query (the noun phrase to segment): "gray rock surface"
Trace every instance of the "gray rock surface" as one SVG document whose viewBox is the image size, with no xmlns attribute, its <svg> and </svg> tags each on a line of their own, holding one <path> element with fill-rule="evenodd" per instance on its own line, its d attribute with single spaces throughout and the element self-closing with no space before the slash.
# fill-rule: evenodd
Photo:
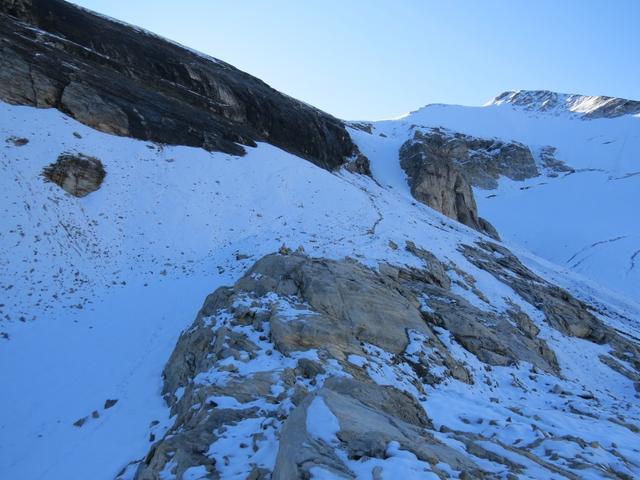
<svg viewBox="0 0 640 480">
<path fill-rule="evenodd" d="M 106 175 L 106 172 L 101 161 L 97 158 L 81 154 L 64 153 L 59 156 L 56 162 L 44 168 L 43 175 L 46 179 L 56 184 L 69 193 L 77 197 L 83 197 L 99 189 Z"/>
<path fill-rule="evenodd" d="M 415 150 L 419 149 L 427 161 L 437 164 L 449 164 L 462 174 L 471 186 L 487 189 L 495 189 L 500 176 L 504 176 L 513 180 L 522 180 L 538 176 L 539 172 L 533 155 L 529 148 L 523 144 L 516 142 L 508 142 L 496 139 L 475 137 L 439 128 L 417 130 L 411 143 L 406 147 Z"/>
<path fill-rule="evenodd" d="M 324 396 L 336 378 L 355 377 L 349 387 L 331 387 L 345 397 L 348 389 L 360 397 L 335 400 L 345 409 L 341 416 L 355 422 L 356 408 L 368 405 L 361 421 L 346 429 L 343 438 L 348 452 L 366 449 L 379 453 L 385 442 L 395 440 L 418 455 L 427 456 L 434 465 L 441 454 L 466 464 L 464 459 L 420 430 L 429 424 L 426 415 L 414 398 L 392 387 L 383 388 L 371 383 L 363 369 L 349 360 L 351 355 L 361 358 L 373 353 L 403 357 L 413 335 L 419 335 L 432 353 L 410 359 L 425 381 L 438 382 L 438 378 L 429 374 L 429 368 L 438 366 L 457 378 L 472 381 L 465 369 L 451 357 L 423 318 L 414 295 L 394 281 L 352 261 L 340 262 L 310 258 L 300 254 L 274 254 L 259 260 L 233 288 L 221 288 L 208 297 L 193 327 L 183 334 L 165 369 L 165 396 L 178 420 L 138 467 L 136 479 L 156 479 L 169 462 L 177 477 L 193 465 L 206 465 L 214 479 L 221 473 L 203 452 L 222 438 L 224 430 L 241 419 L 254 418 L 270 424 L 279 432 L 292 407 L 301 402 L 327 381 Z M 284 445 L 273 478 L 293 478 L 287 458 L 294 459 L 298 452 L 286 453 L 288 448 L 296 448 L 297 433 L 288 433 L 294 438 Z M 348 475 L 348 469 L 326 448 L 316 443 L 318 457 L 314 462 Z M 365 446 L 362 434 L 372 418 L 379 421 L 382 435 L 375 445 Z M 217 408 L 211 397 L 233 397 L 243 405 L 233 409 Z M 432 256 L 430 267 L 437 272 L 427 276 L 442 275 L 444 267 Z M 298 431 L 301 427 L 292 419 L 286 432 Z M 412 372 L 417 389 L 423 391 L 417 374 Z M 248 373 L 243 373 L 244 366 L 253 365 Z M 257 462 L 252 468 L 267 468 Z M 286 389 L 275 394 L 278 385 Z M 425 444 L 426 437 L 432 445 Z"/>
<path fill-rule="evenodd" d="M 471 385 L 481 380 L 491 368 L 524 365 L 560 382 L 560 369 L 554 352 L 540 336 L 540 327 L 514 303 L 506 312 L 497 311 L 475 285 L 475 279 L 451 263 L 445 263 L 426 250 L 408 241 L 406 248 L 424 264 L 419 268 L 382 264 L 377 272 L 351 260 L 338 261 L 308 257 L 300 253 L 271 254 L 259 260 L 232 288 L 222 287 L 207 298 L 193 326 L 183 333 L 164 371 L 164 393 L 176 422 L 166 432 L 160 432 L 148 455 L 134 466 L 136 480 L 182 478 L 191 467 L 206 468 L 208 478 L 228 478 L 234 471 L 238 478 L 308 478 L 316 471 L 330 472 L 339 478 L 356 478 L 356 470 L 368 462 L 386 461 L 396 448 L 408 453 L 417 468 L 446 477 L 443 464 L 472 478 L 492 478 L 478 458 L 499 462 L 515 474 L 523 472 L 522 464 L 487 448 L 487 438 L 472 433 L 435 428 L 423 403 L 430 389 L 453 380 Z M 622 355 L 637 368 L 638 348 L 598 320 L 580 301 L 531 273 L 509 251 L 494 244 L 484 243 L 462 248 L 468 260 L 505 283 L 546 314 L 548 325 L 562 333 L 595 342 L 608 341 Z M 312 405 L 319 398 L 329 414 L 337 426 L 330 438 L 314 433 Z M 473 373 L 442 340 L 444 332 L 486 367 Z M 540 458 L 531 449 L 510 447 L 548 470 L 574 479 L 573 474 Z M 464 288 L 488 305 L 482 309 L 454 292 Z M 442 441 L 444 433 L 464 445 L 470 455 Z M 625 367 L 612 356 L 602 361 L 615 371 Z M 568 395 L 561 387 L 556 394 Z"/>
<path fill-rule="evenodd" d="M 441 265 L 435 268 L 431 267 L 426 270 L 401 271 L 399 275 L 402 284 L 407 287 L 419 298 L 427 299 L 428 307 L 422 311 L 423 318 L 429 324 L 443 328 L 450 332 L 457 341 L 484 362 L 491 365 L 512 365 L 520 361 L 528 362 L 544 371 L 558 374 L 558 365 L 554 353 L 545 342 L 537 337 L 539 331 L 528 316 L 515 306 L 504 314 L 479 309 L 460 296 L 453 293 L 451 282 L 444 282 L 439 279 L 444 271 L 454 271 L 462 280 L 455 280 L 461 288 L 470 290 L 490 307 L 490 301 L 479 292 L 475 287 L 473 278 L 461 275 L 459 270 L 452 265 L 447 266 Z M 432 254 L 408 242 L 407 250 L 422 259 L 426 259 L 428 265 L 433 265 L 434 261 Z M 435 269 L 439 273 L 435 278 L 432 273 Z"/>
<path fill-rule="evenodd" d="M 351 166 L 361 173 L 368 171 L 368 161 L 360 155 L 341 121 L 304 103 L 278 92 L 259 80 L 223 62 L 197 53 L 137 28 L 99 16 L 63 0 L 5 0 L 0 3 L 0 100 L 16 104 L 56 108 L 92 127 L 109 133 L 162 143 L 193 146 L 240 155 L 245 151 L 242 145 L 255 146 L 255 142 L 267 142 L 309 160 L 325 169 L 337 169 L 354 157 L 359 159 Z"/>
<path fill-rule="evenodd" d="M 333 378 L 328 380 L 318 392 L 309 395 L 288 417 L 281 432 L 278 454 L 272 479 L 283 480 L 298 478 L 309 478 L 314 467 L 330 472 L 340 478 L 356 478 L 345 459 L 377 458 L 384 459 L 390 442 L 397 442 L 406 450 L 414 454 L 420 460 L 432 465 L 443 462 L 458 470 L 463 470 L 474 476 L 480 474 L 480 469 L 457 451 L 437 441 L 427 430 L 432 427 L 422 407 L 409 395 L 394 388 L 346 378 Z M 310 415 L 309 406 L 316 398 L 320 398 L 337 420 L 340 428 L 336 437 L 343 449 L 342 455 L 336 454 L 335 447 L 313 436 L 307 429 L 307 421 Z"/>
<path fill-rule="evenodd" d="M 419 201 L 460 222 L 472 228 L 497 238 L 497 232 L 487 221 L 478 217 L 477 207 L 471 186 L 468 181 L 458 168 L 447 148 L 434 139 L 439 137 L 428 137 L 417 131 L 413 139 L 408 141 L 400 148 L 400 162 L 402 167 L 407 175 L 412 195 Z"/>
<path fill-rule="evenodd" d="M 546 322 L 552 327 L 566 335 L 583 339 L 599 344 L 609 344 L 612 348 L 612 355 L 623 362 L 629 362 L 636 371 L 640 371 L 640 349 L 637 344 L 625 336 L 620 334 L 613 328 L 606 326 L 596 315 L 597 311 L 575 298 L 567 291 L 546 281 L 528 269 L 506 248 L 493 243 L 485 242 L 476 247 L 464 246 L 463 252 L 470 262 L 493 275 L 502 282 L 508 285 L 530 304 L 534 306 L 544 313 Z M 637 374 L 618 364 L 618 371 L 633 381 L 638 381 Z M 619 363 L 613 358 L 609 358 L 608 362 Z"/>
</svg>

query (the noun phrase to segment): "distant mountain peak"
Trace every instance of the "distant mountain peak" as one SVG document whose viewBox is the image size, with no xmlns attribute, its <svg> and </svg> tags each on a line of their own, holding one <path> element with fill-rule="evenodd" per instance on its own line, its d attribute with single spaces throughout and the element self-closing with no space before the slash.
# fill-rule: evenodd
<svg viewBox="0 0 640 480">
<path fill-rule="evenodd" d="M 505 91 L 486 104 L 486 106 L 507 104 L 530 111 L 536 111 L 555 114 L 567 113 L 580 115 L 589 118 L 612 118 L 624 115 L 640 113 L 640 101 L 637 101 L 614 97 L 604 96 L 592 96 L 577 94 L 570 94 L 554 92 L 546 90 L 518 90 L 516 91 Z"/>
</svg>

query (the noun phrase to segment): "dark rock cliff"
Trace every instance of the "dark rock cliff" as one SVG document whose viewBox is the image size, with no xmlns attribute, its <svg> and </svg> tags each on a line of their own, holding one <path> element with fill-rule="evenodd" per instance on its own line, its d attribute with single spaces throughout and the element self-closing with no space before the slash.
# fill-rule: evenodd
<svg viewBox="0 0 640 480">
<path fill-rule="evenodd" d="M 60 0 L 0 0 L 0 100 L 15 104 L 57 108 L 89 126 L 109 133 L 165 143 L 187 145 L 234 154 L 244 154 L 243 145 L 254 146 L 256 142 L 267 142 L 306 159 L 325 169 L 336 169 L 359 154 L 340 120 L 273 89 L 263 82 L 223 62 L 204 56 L 140 29 L 111 20 Z"/>
</svg>

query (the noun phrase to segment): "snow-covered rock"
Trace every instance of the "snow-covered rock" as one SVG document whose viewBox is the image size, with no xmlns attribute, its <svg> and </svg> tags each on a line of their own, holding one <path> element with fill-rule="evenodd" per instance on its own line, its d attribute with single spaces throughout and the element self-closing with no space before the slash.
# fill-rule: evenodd
<svg viewBox="0 0 640 480">
<path fill-rule="evenodd" d="M 503 92 L 486 105 L 510 105 L 530 111 L 544 112 L 557 115 L 568 114 L 575 114 L 582 118 L 612 118 L 625 115 L 635 115 L 640 113 L 640 101 L 604 96 L 591 96 L 576 94 L 566 94 L 543 90 L 535 91 L 520 90 Z"/>
<path fill-rule="evenodd" d="M 450 270 L 461 280 L 444 287 L 431 270 L 433 259 L 420 268 L 373 271 L 352 260 L 335 261 L 311 258 L 303 254 L 273 254 L 260 259 L 232 288 L 222 287 L 208 297 L 193 326 L 184 332 L 164 371 L 164 392 L 176 422 L 137 465 L 131 463 L 120 477 L 142 480 L 183 477 L 192 468 L 205 468 L 207 477 L 219 478 L 392 478 L 399 473 L 388 451 L 392 444 L 403 450 L 417 476 L 449 477 L 450 472 L 464 472 L 467 478 L 485 478 L 499 471 L 504 475 L 521 475 L 532 465 L 538 472 L 571 478 L 607 470 L 618 476 L 640 472 L 634 450 L 620 456 L 611 444 L 603 444 L 544 425 L 545 419 L 555 415 L 559 424 L 571 424 L 576 416 L 588 414 L 599 421 L 598 429 L 619 428 L 606 392 L 615 384 L 602 385 L 599 391 L 583 390 L 588 370 L 570 380 L 565 377 L 574 365 L 566 365 L 565 345 L 580 340 L 584 349 L 596 351 L 607 345 L 600 355 L 592 359 L 594 369 L 611 369 L 611 375 L 633 396 L 634 382 L 640 390 L 640 346 L 594 316 L 585 304 L 533 274 L 508 251 L 494 243 L 463 247 L 471 262 L 514 289 L 507 311 L 491 312 L 491 300 L 484 296 L 482 309 L 455 292 L 460 285 L 474 292 L 475 279 L 451 265 L 438 268 Z M 493 425 L 467 431 L 446 420 L 437 420 L 440 426 L 435 429 L 428 404 L 431 392 L 452 386 L 472 390 L 478 382 L 498 386 L 509 371 L 516 389 L 547 389 L 548 404 L 528 422 L 519 405 L 497 388 L 492 398 L 505 411 L 491 413 Z M 496 437 L 492 427 L 512 422 L 512 413 L 524 417 L 518 421 L 532 429 L 524 438 Z M 571 463 L 555 452 L 564 449 L 581 457 L 580 463 Z M 479 370 L 459 357 L 461 349 L 474 358 Z M 554 405 L 560 398 L 577 404 L 567 410 Z M 539 447 L 544 439 L 556 447 L 541 454 Z M 449 413 L 464 420 L 467 409 Z M 490 420 L 481 416 L 469 423 L 483 424 Z M 636 417 L 636 408 L 627 407 L 626 413 Z M 527 376 L 532 383 L 528 388 L 521 378 Z"/>
</svg>

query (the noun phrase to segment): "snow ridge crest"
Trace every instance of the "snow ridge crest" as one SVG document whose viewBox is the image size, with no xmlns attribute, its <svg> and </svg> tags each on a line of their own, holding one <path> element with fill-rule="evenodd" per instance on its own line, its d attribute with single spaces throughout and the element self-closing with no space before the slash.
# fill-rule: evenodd
<svg viewBox="0 0 640 480">
<path fill-rule="evenodd" d="M 576 94 L 559 93 L 547 90 L 517 90 L 513 91 L 506 91 L 497 96 L 484 106 L 491 106 L 510 105 L 530 111 L 549 113 L 557 115 L 564 114 L 576 114 L 588 118 L 612 118 L 624 115 L 635 115 L 640 113 L 640 101 L 630 100 L 621 98 L 605 96 L 592 96 Z"/>
</svg>

